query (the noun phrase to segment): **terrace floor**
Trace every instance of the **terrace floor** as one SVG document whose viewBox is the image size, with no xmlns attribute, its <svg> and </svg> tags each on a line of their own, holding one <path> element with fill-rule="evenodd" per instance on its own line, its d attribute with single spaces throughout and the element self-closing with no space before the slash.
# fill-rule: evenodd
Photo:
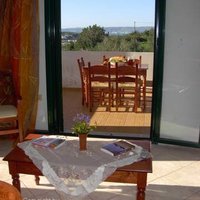
<svg viewBox="0 0 200 200">
<path fill-rule="evenodd" d="M 63 91 L 63 105 L 64 123 L 64 127 L 65 131 L 70 131 L 73 123 L 73 117 L 78 113 L 82 112 L 87 114 L 91 116 L 91 124 L 97 124 L 97 129 L 94 131 L 99 134 L 106 133 L 110 135 L 122 135 L 144 137 L 149 137 L 151 120 L 151 95 L 149 92 L 147 95 L 147 99 L 146 108 L 144 112 L 140 111 L 140 109 L 138 113 L 133 112 L 131 106 L 129 108 L 121 107 L 117 113 L 115 107 L 111 107 L 111 112 L 106 111 L 106 107 L 102 106 L 98 106 L 94 107 L 93 111 L 89 113 L 89 109 L 85 106 L 82 106 L 81 101 L 81 89 L 67 88 L 63 88 L 62 93 Z"/>
<path fill-rule="evenodd" d="M 152 144 L 153 168 L 153 173 L 148 175 L 148 184 L 146 190 L 146 200 L 200 200 L 200 149 L 168 145 L 160 144 L 158 145 Z M 58 200 L 62 199 L 45 177 L 41 177 L 40 185 L 36 186 L 33 176 L 27 175 L 22 175 L 20 176 L 22 192 L 21 192 L 24 200 Z M 104 182 L 92 193 L 83 200 L 134 200 L 136 193 L 136 186 L 133 184 L 127 184 Z M 9 174 L 7 162 L 1 160 L 11 149 L 11 143 L 5 138 L 0 138 L 0 180 L 5 182 L 12 183 L 12 180 Z"/>
</svg>

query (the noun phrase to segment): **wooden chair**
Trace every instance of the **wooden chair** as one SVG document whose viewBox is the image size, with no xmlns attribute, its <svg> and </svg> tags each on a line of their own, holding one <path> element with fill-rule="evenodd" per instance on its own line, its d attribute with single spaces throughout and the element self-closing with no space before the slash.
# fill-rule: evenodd
<svg viewBox="0 0 200 200">
<path fill-rule="evenodd" d="M 146 105 L 146 85 L 144 83 L 144 78 L 143 80 L 142 76 L 139 75 L 139 78 L 143 83 L 140 89 L 140 91 L 142 95 L 143 96 L 139 95 L 142 97 L 143 103 L 143 108 L 145 111 Z M 140 68 L 142 63 L 142 56 L 139 56 L 139 59 L 135 59 L 134 61 L 138 63 L 138 68 Z M 139 104 L 141 104 L 141 97 L 139 100 Z"/>
<path fill-rule="evenodd" d="M 142 56 L 140 54 L 139 59 L 139 64 L 143 63 L 142 62 Z"/>
<path fill-rule="evenodd" d="M 22 130 L 20 113 L 21 107 L 21 99 L 16 97 L 15 93 L 12 92 L 13 89 L 12 74 L 11 72 L 0 71 L 0 84 L 1 88 L 0 97 L 1 101 L 0 108 L 0 136 L 3 135 L 14 135 L 18 136 L 14 144 L 23 141 L 23 135 Z M 14 95 L 14 102 L 11 102 L 9 98 L 12 96 L 13 97 Z"/>
<path fill-rule="evenodd" d="M 103 64 L 106 65 L 107 65 L 107 64 L 109 60 L 109 58 L 107 58 L 104 54 L 103 59 Z"/>
<path fill-rule="evenodd" d="M 22 198 L 20 192 L 12 185 L 6 182 L 0 181 L 0 200 L 22 200 Z"/>
<path fill-rule="evenodd" d="M 106 65 L 91 65 L 89 61 L 88 65 L 88 69 L 89 75 L 88 74 L 89 84 L 89 88 L 88 92 L 89 96 L 89 108 L 91 113 L 95 102 L 96 102 L 102 105 L 104 105 L 109 108 L 108 109 L 110 112 L 111 104 L 111 98 L 112 93 L 111 86 L 111 78 L 110 67 L 110 63 L 109 63 Z"/>
<path fill-rule="evenodd" d="M 134 112 L 137 112 L 139 99 L 140 97 L 140 90 L 142 83 L 138 76 L 138 62 L 132 62 L 132 64 L 126 64 L 122 65 L 117 63 L 115 64 L 116 74 L 116 110 L 117 112 L 120 105 L 124 107 L 131 107 L 130 104 L 131 103 L 132 103 Z"/>
<path fill-rule="evenodd" d="M 81 79 L 81 83 L 82 95 L 82 104 L 84 107 L 84 105 L 88 106 L 88 91 L 87 80 L 87 76 L 83 69 L 83 68 L 85 65 L 85 63 L 83 57 L 79 58 L 81 59 L 77 59 L 78 64 L 79 68 L 80 75 Z"/>
</svg>

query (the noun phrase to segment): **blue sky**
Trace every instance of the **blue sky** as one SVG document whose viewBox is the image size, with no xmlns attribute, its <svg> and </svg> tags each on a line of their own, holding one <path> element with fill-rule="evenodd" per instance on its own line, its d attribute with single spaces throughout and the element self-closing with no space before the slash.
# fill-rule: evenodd
<svg viewBox="0 0 200 200">
<path fill-rule="evenodd" d="M 155 0 L 61 0 L 61 27 L 63 28 L 86 27 L 96 24 L 103 27 L 116 26 L 134 26 L 134 21 L 136 26 L 154 26 Z"/>
</svg>

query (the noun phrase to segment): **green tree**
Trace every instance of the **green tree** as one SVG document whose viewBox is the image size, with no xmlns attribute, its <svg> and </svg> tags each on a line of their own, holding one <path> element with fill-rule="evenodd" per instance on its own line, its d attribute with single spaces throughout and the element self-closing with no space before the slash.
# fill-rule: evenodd
<svg viewBox="0 0 200 200">
<path fill-rule="evenodd" d="M 83 29 L 79 36 L 77 41 L 77 45 L 81 48 L 85 50 L 89 49 L 93 49 L 97 44 L 102 42 L 104 38 L 107 34 L 105 32 L 104 28 L 101 27 L 96 25 L 90 26 L 88 27 Z"/>
<path fill-rule="evenodd" d="M 149 52 L 153 52 L 154 50 L 154 29 L 153 28 L 149 30 L 144 32 L 144 36 L 145 35 L 147 40 L 146 45 L 147 43 L 146 51 Z"/>
<path fill-rule="evenodd" d="M 154 29 L 147 30 L 141 33 L 136 31 L 129 34 L 121 35 L 110 35 L 106 34 L 104 29 L 96 25 L 94 25 L 83 29 L 83 30 L 80 34 L 70 33 L 66 33 L 64 34 L 73 39 L 77 39 L 77 41 L 66 42 L 61 46 L 65 50 L 81 50 L 81 49 L 85 50 L 106 51 L 115 51 L 146 52 L 153 52 L 154 50 Z"/>
</svg>

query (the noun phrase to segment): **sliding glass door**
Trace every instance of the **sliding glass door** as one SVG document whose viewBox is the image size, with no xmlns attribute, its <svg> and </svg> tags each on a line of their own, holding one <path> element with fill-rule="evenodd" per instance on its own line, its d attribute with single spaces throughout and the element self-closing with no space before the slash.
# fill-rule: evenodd
<svg viewBox="0 0 200 200">
<path fill-rule="evenodd" d="M 91 124 L 96 124 L 97 126 L 94 134 L 115 137 L 131 137 L 150 138 L 151 121 L 153 81 L 154 48 L 155 0 L 147 1 L 145 5 L 139 1 L 130 0 L 117 2 L 113 0 L 107 1 L 98 1 L 92 2 L 87 0 L 83 2 L 82 0 L 70 1 L 61 0 L 61 33 L 62 55 L 62 71 L 63 117 L 64 132 L 70 133 L 73 121 L 73 117 L 78 113 L 82 112 L 91 116 Z M 86 66 L 89 61 L 92 64 L 103 64 L 103 55 L 107 58 L 121 56 L 128 60 L 141 59 L 142 66 L 147 66 L 140 78 L 142 83 L 138 108 L 136 113 L 134 110 L 135 101 L 130 101 L 122 102 L 117 112 L 114 97 L 113 95 L 113 104 L 110 111 L 107 110 L 107 105 L 99 101 L 94 104 L 91 113 L 86 104 L 82 105 L 82 91 L 81 78 L 77 60 L 83 57 Z M 126 12 L 122 15 L 122 9 L 121 4 Z M 145 86 L 145 94 L 141 91 Z"/>
<path fill-rule="evenodd" d="M 200 81 L 199 77 L 200 71 L 200 62 L 199 55 L 200 47 L 199 43 L 200 27 L 199 19 L 200 15 L 199 10 L 200 6 L 200 2 L 196 0 L 189 1 L 185 0 L 180 1 L 178 0 L 166 1 L 166 20 L 165 22 L 166 26 L 165 36 L 164 67 L 163 90 L 162 112 L 161 117 L 160 136 L 161 140 L 167 140 L 173 142 L 186 144 L 199 143 L 200 139 Z"/>
<path fill-rule="evenodd" d="M 165 1 L 156 1 L 155 18 L 155 39 L 153 65 L 154 66 L 153 77 L 153 93 L 151 113 L 151 124 L 149 125 L 152 141 L 156 143 L 160 142 L 194 146 L 199 146 L 199 123 L 198 102 L 198 88 L 199 80 L 197 75 L 199 59 L 195 52 L 198 52 L 198 33 L 198 26 L 195 26 L 198 12 L 194 12 L 198 7 L 197 1 L 193 0 L 189 6 L 186 0 L 183 3 L 185 12 L 183 13 L 178 1 L 167 1 L 167 5 L 165 10 Z M 60 78 L 64 75 L 63 62 L 69 62 L 71 57 L 76 60 L 77 57 L 83 56 L 88 61 L 94 62 L 96 61 L 101 62 L 100 58 L 104 55 L 103 52 L 98 60 L 94 60 L 90 53 L 94 54 L 94 51 L 80 51 L 79 56 L 73 58 L 74 51 L 69 51 L 71 54 L 66 58 L 62 55 L 65 60 L 61 61 L 61 42 L 62 35 L 61 30 L 61 2 L 53 0 L 51 1 L 45 1 L 45 29 L 46 57 L 47 89 L 48 128 L 48 132 L 53 134 L 66 132 L 71 133 L 71 122 L 73 116 L 78 112 L 88 112 L 87 106 L 82 106 L 81 101 L 80 85 L 76 88 L 79 90 L 79 97 L 68 94 L 62 95 L 64 88 L 64 81 Z M 111 132 L 113 127 L 110 122 L 102 126 L 103 132 L 108 136 L 114 137 L 118 135 Z M 116 117 L 111 117 L 114 121 L 118 120 L 116 129 L 119 130 L 121 120 L 116 115 L 120 114 L 124 120 L 124 113 L 115 112 Z M 132 122 L 130 127 L 126 125 L 126 129 L 130 128 L 131 132 L 137 136 Z M 187 26 L 192 30 L 191 34 L 185 33 L 182 28 Z M 73 70 L 77 71 L 79 77 L 78 67 L 76 61 L 74 61 L 74 66 Z M 80 84 L 80 80 L 76 82 L 73 78 L 69 77 L 66 80 Z M 69 124 L 65 117 L 63 121 L 63 114 L 69 116 Z M 173 76 L 168 79 L 167 75 L 172 73 L 170 72 L 174 71 Z M 181 15 L 187 15 L 187 13 L 192 13 L 189 18 Z M 182 18 L 187 19 L 189 23 L 182 22 Z M 190 53 L 186 51 L 193 43 Z M 120 137 L 125 137 L 126 135 L 120 131 Z M 174 19 L 181 25 L 180 27 L 177 27 Z M 104 116 L 96 118 L 104 120 L 107 118 Z M 69 112 L 73 106 L 76 112 Z M 177 75 L 178 79 L 170 79 Z M 97 135 L 101 135 L 101 132 L 97 130 Z M 163 80 L 164 73 L 164 87 L 162 86 Z M 187 82 L 187 87 L 182 87 Z M 65 105 L 67 105 L 69 109 L 65 109 Z M 96 113 L 90 113 L 93 117 Z M 133 119 L 131 116 L 125 119 Z M 71 42 L 69 46 L 74 47 Z M 184 77 L 189 74 L 191 77 Z M 178 59 L 181 55 L 183 59 Z M 182 13 L 180 16 L 175 14 Z M 63 66 L 61 71 L 61 62 Z M 179 83 L 184 80 L 185 83 Z M 189 60 L 189 68 L 187 68 Z M 180 65 L 183 68 L 179 69 Z M 193 34 L 192 38 L 189 36 Z M 133 25 L 134 28 L 138 27 Z M 169 79 L 171 84 L 169 85 Z"/>
</svg>

